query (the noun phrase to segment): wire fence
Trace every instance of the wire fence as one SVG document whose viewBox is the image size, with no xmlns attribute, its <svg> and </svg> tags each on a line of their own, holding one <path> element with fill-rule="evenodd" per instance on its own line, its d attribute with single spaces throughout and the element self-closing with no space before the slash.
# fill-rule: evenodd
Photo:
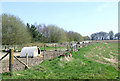
<svg viewBox="0 0 120 81">
<path fill-rule="evenodd" d="M 2 63 L 0 67 L 1 70 L 0 70 L 1 74 L 3 72 L 10 72 L 12 76 L 12 72 L 15 71 L 26 68 L 30 69 L 29 68 L 29 67 L 40 64 L 41 62 L 45 60 L 49 60 L 54 58 L 65 54 L 71 51 L 75 52 L 82 47 L 87 46 L 93 44 L 93 42 L 85 44 L 78 44 L 70 45 L 72 44 L 66 45 L 66 49 L 65 50 L 59 49 L 58 49 L 56 44 L 55 49 L 56 50 L 50 51 L 51 50 L 47 50 L 43 49 L 45 50 L 40 53 L 42 54 L 37 54 L 39 55 L 33 58 L 31 58 L 27 56 L 29 54 L 26 54 L 26 57 L 25 58 L 21 58 L 19 57 L 20 53 L 15 53 L 14 54 L 13 49 L 11 49 L 5 54 L 0 59 L 0 63 Z M 7 59 L 3 59 L 7 57 L 8 57 Z M 9 58 L 8 56 L 9 54 Z"/>
</svg>

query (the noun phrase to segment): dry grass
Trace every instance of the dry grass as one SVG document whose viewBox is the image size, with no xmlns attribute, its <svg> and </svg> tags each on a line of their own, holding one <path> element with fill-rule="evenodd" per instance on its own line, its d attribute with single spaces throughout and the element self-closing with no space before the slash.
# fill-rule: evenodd
<svg viewBox="0 0 120 81">
<path fill-rule="evenodd" d="M 90 52 L 84 55 L 84 57 L 88 58 L 89 59 L 93 60 L 100 63 L 114 66 L 117 70 L 118 68 L 118 45 L 117 44 L 107 43 L 98 43 L 96 47 L 95 45 L 94 48 L 92 48 Z"/>
</svg>

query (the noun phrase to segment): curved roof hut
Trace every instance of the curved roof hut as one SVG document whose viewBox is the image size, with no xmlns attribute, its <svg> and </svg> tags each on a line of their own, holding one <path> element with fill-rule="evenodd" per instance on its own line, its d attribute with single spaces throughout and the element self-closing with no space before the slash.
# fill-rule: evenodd
<svg viewBox="0 0 120 81">
<path fill-rule="evenodd" d="M 26 47 L 22 48 L 21 52 L 20 57 L 26 57 L 26 54 L 28 54 L 28 57 L 32 57 L 39 56 L 37 55 L 41 53 L 39 48 L 36 46 L 34 47 Z"/>
</svg>

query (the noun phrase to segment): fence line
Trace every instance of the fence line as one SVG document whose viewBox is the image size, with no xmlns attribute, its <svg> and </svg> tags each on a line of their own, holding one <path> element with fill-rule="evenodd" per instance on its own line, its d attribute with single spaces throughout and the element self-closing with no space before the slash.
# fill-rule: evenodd
<svg viewBox="0 0 120 81">
<path fill-rule="evenodd" d="M 28 68 L 29 70 L 28 63 L 28 53 L 26 59 L 27 59 L 27 63 L 26 64 L 22 61 L 17 58 L 17 57 L 13 55 L 13 51 L 14 53 L 13 49 L 11 49 L 7 52 L 8 53 L 4 55 L 0 60 L 1 62 L 3 58 L 4 59 L 9 53 L 9 68 L 10 76 L 14 75 L 13 74 L 13 65 L 14 59 L 13 58 L 17 59 L 19 62 L 26 66 L 26 68 Z"/>
<path fill-rule="evenodd" d="M 51 53 L 50 55 L 48 49 L 46 52 L 45 49 L 46 51 L 45 47 L 46 47 L 44 44 L 44 48 L 42 61 L 54 58 L 55 57 L 62 55 L 60 54 L 64 54 L 71 51 L 67 49 L 71 49 L 74 53 L 75 49 L 78 50 L 78 46 L 74 46 L 74 48 L 72 45 L 68 45 L 66 46 L 67 50 L 65 51 L 61 50 L 61 47 L 59 51 L 58 52 L 57 47 L 55 44 L 55 50 L 57 50 L 55 53 Z M 3 56 L 0 60 L 1 61 L 3 59 L 9 54 L 9 67 L 10 75 L 14 74 L 13 73 L 13 60 L 14 62 L 13 57 L 17 60 L 22 64 L 26 67 L 24 68 L 29 68 L 27 69 L 31 68 L 28 66 L 28 54 L 26 54 L 26 63 L 25 63 L 19 59 L 15 56 L 13 54 L 13 49 L 10 49 L 8 53 Z M 83 48 L 85 45 L 89 45 L 93 43 L 88 43 L 90 44 L 83 44 Z M 50 52 L 52 52 L 51 50 Z M 76 45 L 77 45 L 77 44 L 76 43 Z M 81 46 L 81 45 L 80 44 L 80 46 Z"/>
</svg>

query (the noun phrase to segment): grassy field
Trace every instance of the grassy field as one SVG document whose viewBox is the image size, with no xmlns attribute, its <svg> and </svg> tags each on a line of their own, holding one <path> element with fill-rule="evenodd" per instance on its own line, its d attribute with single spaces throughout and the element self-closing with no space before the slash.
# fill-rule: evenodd
<svg viewBox="0 0 120 81">
<path fill-rule="evenodd" d="M 72 56 L 72 58 L 57 57 L 51 60 L 48 60 L 44 61 L 40 64 L 36 66 L 31 67 L 31 69 L 24 70 L 20 70 L 16 72 L 15 71 L 13 77 L 9 76 L 9 73 L 2 73 L 3 79 L 117 79 L 118 77 L 118 71 L 119 73 L 117 66 L 118 49 L 118 45 L 117 44 L 101 43 L 96 43 L 96 44 L 81 48 L 80 47 L 80 51 L 76 52 L 71 52 Z M 112 61 L 110 60 L 111 58 L 112 60 Z"/>
</svg>

